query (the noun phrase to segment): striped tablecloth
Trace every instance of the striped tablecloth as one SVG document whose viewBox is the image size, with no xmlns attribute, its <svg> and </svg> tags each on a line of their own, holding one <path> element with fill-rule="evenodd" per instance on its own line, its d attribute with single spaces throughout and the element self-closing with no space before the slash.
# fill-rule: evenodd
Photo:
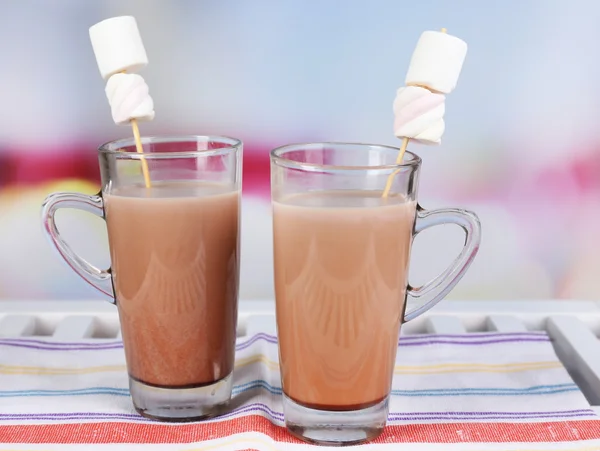
<svg viewBox="0 0 600 451">
<path fill-rule="evenodd" d="M 205 423 L 166 424 L 144 419 L 133 410 L 129 396 L 122 343 L 115 340 L 81 340 L 77 342 L 61 342 L 50 339 L 0 339 L 0 449 L 39 450 L 89 449 L 234 450 L 243 449 L 280 450 L 313 448 L 292 438 L 284 429 L 276 338 L 266 333 L 238 339 L 233 399 L 230 413 Z M 389 423 L 382 437 L 360 449 L 445 450 L 600 450 L 600 421 L 557 358 L 545 333 L 475 333 L 466 335 L 420 335 L 403 337 L 400 341 L 390 407 Z"/>
</svg>

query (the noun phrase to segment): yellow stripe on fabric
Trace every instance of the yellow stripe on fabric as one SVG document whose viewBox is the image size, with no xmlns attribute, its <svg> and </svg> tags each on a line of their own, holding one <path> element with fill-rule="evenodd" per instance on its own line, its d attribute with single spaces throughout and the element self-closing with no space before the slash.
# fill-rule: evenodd
<svg viewBox="0 0 600 451">
<path fill-rule="evenodd" d="M 119 372 L 126 371 L 126 365 L 110 365 L 79 368 L 55 368 L 47 367 L 25 366 L 20 366 L 0 365 L 0 374 L 15 375 L 59 375 L 82 374 L 109 372 Z"/>
<path fill-rule="evenodd" d="M 486 373 L 507 373 L 546 369 L 561 368 L 560 362 L 551 361 L 514 363 L 502 364 L 469 364 L 455 363 L 428 365 L 396 365 L 394 374 L 419 375 L 425 374 L 481 372 Z M 126 370 L 125 365 L 113 365 L 79 368 L 54 368 L 30 366 L 20 366 L 0 365 L 0 374 L 11 375 L 61 375 L 84 374 L 107 372 L 121 372 Z M 236 360 L 235 367 L 239 368 L 256 363 L 262 363 L 270 369 L 276 371 L 279 367 L 278 363 L 260 355 Z"/>
<path fill-rule="evenodd" d="M 562 368 L 560 362 L 549 361 L 547 362 L 534 362 L 506 364 L 442 364 L 432 365 L 404 366 L 400 365 L 395 367 L 394 374 L 400 374 L 414 375 L 427 374 L 454 373 L 480 372 L 487 373 L 509 373 L 545 369 Z"/>
<path fill-rule="evenodd" d="M 467 364 L 457 363 L 426 365 L 396 365 L 394 372 L 396 374 L 413 374 L 417 375 L 422 374 L 451 373 L 476 372 L 505 373 L 544 369 L 562 368 L 561 362 L 553 361 L 542 361 L 540 362 L 531 362 L 500 364 Z M 262 363 L 269 368 L 276 371 L 279 367 L 278 363 L 267 358 L 261 355 L 254 356 L 237 360 L 235 366 L 237 368 L 256 363 Z"/>
<path fill-rule="evenodd" d="M 257 355 L 249 357 L 235 360 L 235 368 L 239 368 L 250 365 L 256 363 L 262 363 L 270 369 L 274 370 L 278 370 L 279 366 L 278 362 L 273 361 L 269 359 L 263 355 Z"/>
</svg>

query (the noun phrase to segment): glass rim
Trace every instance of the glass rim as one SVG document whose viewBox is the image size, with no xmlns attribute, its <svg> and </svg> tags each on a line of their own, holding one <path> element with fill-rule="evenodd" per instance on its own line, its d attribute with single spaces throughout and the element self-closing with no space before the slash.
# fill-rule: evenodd
<svg viewBox="0 0 600 451">
<path fill-rule="evenodd" d="M 214 149 L 203 149 L 173 152 L 146 152 L 142 153 L 132 152 L 123 152 L 122 149 L 136 146 L 135 137 L 131 137 L 108 141 L 100 145 L 97 149 L 99 154 L 126 156 L 131 159 L 150 159 L 173 158 L 183 158 L 195 156 L 215 156 L 224 155 L 238 151 L 242 148 L 243 143 L 239 139 L 226 136 L 214 135 L 157 135 L 153 136 L 141 136 L 142 145 L 154 143 L 171 143 L 194 142 L 215 142 L 227 145 L 226 146 Z"/>
<path fill-rule="evenodd" d="M 354 166 L 323 164 L 304 162 L 284 157 L 285 152 L 295 150 L 307 150 L 314 146 L 327 146 L 350 147 L 354 146 L 359 147 L 369 147 L 378 150 L 382 150 L 393 151 L 397 153 L 400 151 L 400 147 L 388 145 L 363 143 L 357 142 L 312 142 L 310 143 L 301 143 L 284 145 L 271 150 L 270 155 L 272 161 L 276 164 L 280 164 L 288 168 L 301 169 L 312 171 L 317 169 L 338 170 L 350 171 L 354 170 L 358 171 L 373 170 L 388 170 L 412 168 L 418 168 L 422 161 L 418 155 L 410 151 L 405 151 L 405 156 L 407 155 L 411 157 L 409 161 L 404 161 L 401 163 L 396 163 L 381 165 L 358 165 Z"/>
</svg>

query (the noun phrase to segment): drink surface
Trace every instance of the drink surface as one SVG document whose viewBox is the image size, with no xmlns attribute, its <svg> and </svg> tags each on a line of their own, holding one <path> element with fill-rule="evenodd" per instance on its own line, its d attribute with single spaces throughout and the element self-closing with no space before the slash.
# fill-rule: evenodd
<svg viewBox="0 0 600 451">
<path fill-rule="evenodd" d="M 381 199 L 381 191 L 319 191 L 288 196 L 273 203 L 274 227 L 274 257 L 277 318 L 283 390 L 288 397 L 305 406 L 328 410 L 353 410 L 377 404 L 387 396 L 391 386 L 400 326 L 404 308 L 410 251 L 415 217 L 416 203 L 398 195 Z"/>
<path fill-rule="evenodd" d="M 129 372 L 132 377 L 147 384 L 166 387 L 199 386 L 212 383 L 225 377 L 233 371 L 236 328 L 239 267 L 239 193 L 224 185 L 197 183 L 158 183 L 148 189 L 142 186 L 132 186 L 114 189 L 110 194 L 104 194 L 114 286 Z"/>
</svg>

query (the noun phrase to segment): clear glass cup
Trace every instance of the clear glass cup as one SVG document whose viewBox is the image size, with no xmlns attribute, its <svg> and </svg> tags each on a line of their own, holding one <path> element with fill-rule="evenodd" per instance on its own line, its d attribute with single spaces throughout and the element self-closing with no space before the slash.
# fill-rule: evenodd
<svg viewBox="0 0 600 451">
<path fill-rule="evenodd" d="M 239 284 L 240 217 L 242 142 L 236 139 L 210 136 L 142 137 L 144 153 L 137 153 L 133 139 L 125 139 L 104 144 L 99 149 L 102 191 L 96 196 L 65 192 L 50 194 L 43 204 L 42 221 L 47 235 L 67 264 L 88 283 L 108 296 L 118 308 L 129 377 L 130 390 L 136 410 L 145 416 L 168 421 L 196 420 L 217 415 L 230 400 L 234 362 Z M 62 238 L 55 223 L 55 213 L 62 208 L 81 209 L 106 220 L 112 267 L 106 270 L 97 268 L 76 254 Z M 149 175 L 149 187 L 144 176 Z"/>
<path fill-rule="evenodd" d="M 480 222 L 474 213 L 458 209 L 425 210 L 416 203 L 421 158 L 407 151 L 402 164 L 396 164 L 399 148 L 376 145 L 340 143 L 314 143 L 280 147 L 271 152 L 271 186 L 273 211 L 275 296 L 285 422 L 289 431 L 300 439 L 317 444 L 342 445 L 362 443 L 378 436 L 386 424 L 389 399 L 401 324 L 417 317 L 438 303 L 459 281 L 476 255 L 480 241 Z M 424 229 L 441 224 L 456 224 L 466 232 L 465 245 L 456 259 L 442 274 L 423 286 L 414 288 L 408 284 L 410 252 L 413 238 Z M 383 198 L 384 186 L 393 173 L 390 195 Z"/>
</svg>

